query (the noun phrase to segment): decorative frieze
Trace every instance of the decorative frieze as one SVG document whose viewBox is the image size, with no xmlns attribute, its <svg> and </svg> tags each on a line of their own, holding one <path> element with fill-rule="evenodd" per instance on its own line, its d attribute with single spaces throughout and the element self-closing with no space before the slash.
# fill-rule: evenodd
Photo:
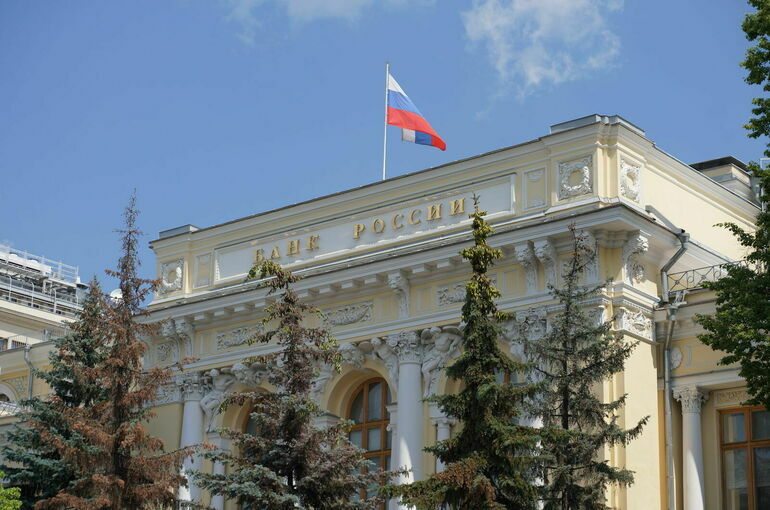
<svg viewBox="0 0 770 510">
<path fill-rule="evenodd" d="M 166 262 L 161 264 L 160 275 L 160 284 L 158 289 L 159 294 L 163 295 L 183 289 L 184 265 L 184 259 L 181 258 L 176 260 Z"/>
<path fill-rule="evenodd" d="M 157 390 L 155 398 L 152 405 L 156 406 L 173 403 L 177 403 L 181 401 L 181 390 L 176 380 L 171 380 L 166 383 L 159 386 Z"/>
<path fill-rule="evenodd" d="M 622 196 L 630 200 L 638 202 L 640 190 L 640 166 L 621 157 L 620 166 L 620 192 Z"/>
<path fill-rule="evenodd" d="M 230 372 L 235 378 L 239 382 L 250 388 L 256 388 L 269 376 L 270 370 L 269 366 L 265 363 L 259 362 L 246 363 L 242 362 L 238 362 L 231 367 Z"/>
<path fill-rule="evenodd" d="M 538 287 L 537 275 L 536 256 L 532 247 L 528 241 L 514 246 L 515 255 L 518 262 L 524 270 L 526 279 L 526 290 L 527 294 L 536 292 Z"/>
<path fill-rule="evenodd" d="M 592 166 L 593 160 L 592 155 L 588 155 L 580 159 L 564 162 L 560 162 L 558 166 L 559 180 L 559 199 L 566 199 L 582 195 L 588 194 L 592 192 Z"/>
<path fill-rule="evenodd" d="M 330 326 L 343 326 L 358 323 L 368 322 L 372 320 L 373 301 L 367 301 L 358 303 L 351 304 L 323 311 L 327 322 Z"/>
<path fill-rule="evenodd" d="M 439 287 L 437 290 L 437 296 L 438 306 L 447 306 L 464 302 L 466 294 L 465 281 L 451 286 Z"/>
<path fill-rule="evenodd" d="M 631 284 L 645 282 L 645 267 L 640 258 L 649 250 L 649 242 L 647 238 L 639 232 L 636 232 L 631 234 L 623 246 L 623 260 L 625 273 L 624 278 L 625 282 Z"/>
<path fill-rule="evenodd" d="M 159 342 L 156 347 L 156 359 L 158 363 L 165 364 L 169 364 L 178 360 L 178 344 L 174 341 Z"/>
<path fill-rule="evenodd" d="M 462 333 L 460 327 L 450 326 L 434 327 L 423 330 L 421 334 L 421 339 L 424 346 L 424 353 L 421 370 L 423 377 L 423 396 L 426 398 L 437 392 L 438 379 L 442 368 L 447 361 L 459 354 L 462 341 Z"/>
<path fill-rule="evenodd" d="M 750 399 L 750 396 L 746 388 L 741 388 L 737 389 L 732 389 L 714 392 L 714 401 L 716 406 L 735 405 L 740 405 Z"/>
<path fill-rule="evenodd" d="M 524 336 L 528 341 L 533 341 L 541 338 L 547 333 L 547 311 L 545 307 L 541 307 L 535 308 L 533 307 L 526 310 L 517 312 L 516 315 L 516 327 L 519 329 L 515 332 L 517 336 Z"/>
<path fill-rule="evenodd" d="M 256 335 L 256 334 L 263 329 L 261 325 L 251 325 L 218 332 L 215 338 L 216 350 L 225 350 L 245 344 L 248 340 Z"/>
<path fill-rule="evenodd" d="M 673 388 L 673 394 L 674 398 L 681 402 L 682 409 L 682 413 L 700 413 L 702 404 L 704 402 L 708 399 L 708 393 L 703 391 L 696 386 L 691 386 L 687 387 Z"/>
</svg>

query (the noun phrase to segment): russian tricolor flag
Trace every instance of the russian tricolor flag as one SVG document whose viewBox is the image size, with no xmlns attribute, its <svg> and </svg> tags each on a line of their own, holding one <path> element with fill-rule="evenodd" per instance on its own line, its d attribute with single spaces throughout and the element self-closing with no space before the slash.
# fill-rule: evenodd
<svg viewBox="0 0 770 510">
<path fill-rule="evenodd" d="M 396 81 L 388 72 L 387 109 L 387 124 L 402 127 L 402 140 L 419 144 L 434 146 L 442 150 L 446 150 L 446 144 L 436 133 Z"/>
</svg>

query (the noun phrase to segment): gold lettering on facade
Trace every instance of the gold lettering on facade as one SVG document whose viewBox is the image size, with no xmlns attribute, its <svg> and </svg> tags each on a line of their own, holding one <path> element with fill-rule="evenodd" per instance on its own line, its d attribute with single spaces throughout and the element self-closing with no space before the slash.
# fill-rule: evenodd
<svg viewBox="0 0 770 510">
<path fill-rule="evenodd" d="M 461 198 L 456 200 L 452 200 L 450 203 L 450 215 L 453 216 L 457 214 L 461 214 L 464 213 L 464 202 L 465 198 Z"/>
<path fill-rule="evenodd" d="M 359 239 L 361 234 L 365 231 L 365 225 L 361 224 L 355 224 L 354 227 L 353 238 L 355 239 Z"/>
<path fill-rule="evenodd" d="M 281 257 L 278 246 L 274 246 L 272 249 L 271 256 L 270 258 L 273 259 L 277 259 Z"/>
<path fill-rule="evenodd" d="M 299 240 L 292 240 L 288 242 L 288 248 L 287 255 L 296 255 L 300 253 L 300 249 Z"/>
<path fill-rule="evenodd" d="M 385 223 L 382 219 L 376 218 L 372 223 L 371 228 L 373 232 L 377 234 L 381 234 L 384 231 L 385 227 Z"/>
<path fill-rule="evenodd" d="M 395 230 L 397 230 L 401 228 L 404 226 L 400 221 L 404 218 L 404 214 L 398 213 L 393 216 L 392 221 L 392 225 Z"/>
<path fill-rule="evenodd" d="M 305 248 L 309 251 L 315 250 L 319 248 L 319 246 L 318 242 L 320 238 L 320 235 L 312 235 L 308 238 L 307 243 L 307 248 Z"/>
<path fill-rule="evenodd" d="M 412 225 L 416 225 L 422 222 L 421 221 L 417 216 L 421 213 L 421 210 L 417 209 L 411 211 L 408 218 L 408 222 Z"/>
<path fill-rule="evenodd" d="M 265 261 L 264 250 L 265 249 L 257 249 L 254 254 L 254 262 L 255 264 L 259 264 Z"/>
<path fill-rule="evenodd" d="M 428 206 L 428 221 L 432 221 L 434 220 L 441 219 L 441 210 L 442 204 L 438 203 L 440 204 L 435 204 Z"/>
</svg>

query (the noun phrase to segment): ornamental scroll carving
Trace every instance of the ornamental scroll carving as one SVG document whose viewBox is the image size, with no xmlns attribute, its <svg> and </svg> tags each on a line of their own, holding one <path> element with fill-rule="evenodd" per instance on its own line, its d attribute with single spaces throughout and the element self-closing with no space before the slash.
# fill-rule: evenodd
<svg viewBox="0 0 770 510">
<path fill-rule="evenodd" d="M 629 332 L 639 337 L 652 341 L 653 333 L 653 327 L 652 318 L 641 311 L 623 307 L 618 309 L 616 317 L 616 326 L 619 330 Z"/>
<path fill-rule="evenodd" d="M 649 248 L 649 242 L 647 237 L 638 232 L 634 232 L 628 239 L 623 247 L 623 259 L 625 271 L 624 279 L 628 284 L 639 283 L 645 281 L 645 267 L 641 260 L 641 256 L 647 252 Z"/>
<path fill-rule="evenodd" d="M 534 240 L 534 252 L 536 256 L 540 261 L 544 268 L 546 283 L 551 286 L 556 286 L 557 284 L 556 274 L 557 260 L 557 254 L 554 246 L 548 239 Z"/>
<path fill-rule="evenodd" d="M 559 173 L 559 199 L 565 199 L 591 193 L 592 191 L 592 155 L 588 155 L 578 160 L 563 162 L 559 163 L 558 169 Z"/>
<path fill-rule="evenodd" d="M 526 280 L 526 293 L 533 293 L 537 291 L 538 282 L 537 277 L 536 256 L 532 247 L 529 242 L 526 242 L 515 245 L 514 249 L 516 258 L 518 262 L 524 269 Z"/>
<path fill-rule="evenodd" d="M 161 264 L 160 277 L 160 284 L 158 288 L 159 294 L 163 295 L 183 289 L 183 279 L 184 259 L 180 259 L 163 263 Z"/>
<path fill-rule="evenodd" d="M 621 195 L 633 201 L 638 202 L 640 190 L 640 166 L 621 158 L 620 167 L 620 189 Z"/>
<path fill-rule="evenodd" d="M 546 333 L 548 329 L 547 316 L 547 311 L 544 307 L 534 308 L 516 312 L 516 321 L 510 321 L 504 329 L 504 332 L 510 336 L 510 341 L 519 336 L 524 336 L 527 340 L 532 341 L 542 338 Z"/>
<path fill-rule="evenodd" d="M 399 318 L 408 318 L 410 306 L 409 299 L 409 283 L 406 277 L 398 273 L 388 275 L 388 287 L 395 292 L 398 302 Z"/>
<path fill-rule="evenodd" d="M 372 320 L 373 301 L 364 302 L 352 304 L 324 311 L 326 322 L 332 326 L 343 326 L 361 322 L 368 322 Z"/>
</svg>

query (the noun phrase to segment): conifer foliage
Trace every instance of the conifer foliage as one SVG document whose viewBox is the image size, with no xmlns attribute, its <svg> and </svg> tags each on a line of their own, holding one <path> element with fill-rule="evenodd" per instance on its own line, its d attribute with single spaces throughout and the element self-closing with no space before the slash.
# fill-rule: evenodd
<svg viewBox="0 0 770 510">
<path fill-rule="evenodd" d="M 146 509 L 158 505 L 175 504 L 175 491 L 186 481 L 179 473 L 182 460 L 192 452 L 188 449 L 165 452 L 162 441 L 148 434 L 144 424 L 152 415 L 148 407 L 155 399 L 159 386 L 170 379 L 170 370 L 159 368 L 144 371 L 141 364 L 146 345 L 140 341 L 140 335 L 153 335 L 156 325 L 136 323 L 136 318 L 144 313 L 141 303 L 157 282 L 139 278 L 137 248 L 140 233 L 136 226 L 136 198 L 132 196 L 125 211 L 125 227 L 121 231 L 122 251 L 117 270 L 107 272 L 119 279 L 120 297 L 104 303 L 104 310 L 94 322 L 93 348 L 100 360 L 93 366 L 86 366 L 67 356 L 62 362 L 71 366 L 78 385 L 87 391 L 100 388 L 96 393 L 89 393 L 89 405 L 69 406 L 66 395 L 53 395 L 50 400 L 51 405 L 61 416 L 72 437 L 68 440 L 57 434 L 44 429 L 40 431 L 40 439 L 72 470 L 73 478 L 69 485 L 52 497 L 38 502 L 36 509 L 60 509 L 64 508 L 126 510 Z"/>
<path fill-rule="evenodd" d="M 502 252 L 489 246 L 486 241 L 493 230 L 484 219 L 486 212 L 478 210 L 478 198 L 474 197 L 473 229 L 474 245 L 459 252 L 471 265 L 474 274 L 466 284 L 466 298 L 462 309 L 463 331 L 463 352 L 457 361 L 446 369 L 447 376 L 462 383 L 461 393 L 430 397 L 448 417 L 457 418 L 463 426 L 455 436 L 425 449 L 436 455 L 445 465 L 445 471 L 408 485 L 393 487 L 394 492 L 401 495 L 404 502 L 422 509 L 448 508 L 462 510 L 503 509 L 535 509 L 537 504 L 536 473 L 536 448 L 538 439 L 537 430 L 518 423 L 525 401 L 536 394 L 538 386 L 531 384 L 518 385 L 497 380 L 499 374 L 508 374 L 510 379 L 529 371 L 529 365 L 511 359 L 497 346 L 501 331 L 500 322 L 508 318 L 496 308 L 495 299 L 501 296 L 486 273 L 494 261 L 502 257 Z"/>
<path fill-rule="evenodd" d="M 571 225 L 570 230 L 573 237 L 573 253 L 564 271 L 562 287 L 549 289 L 563 309 L 550 321 L 550 329 L 539 339 L 522 338 L 526 353 L 543 382 L 538 398 L 531 402 L 529 414 L 542 419 L 541 439 L 543 498 L 545 510 L 605 510 L 606 490 L 610 484 L 633 484 L 633 472 L 609 465 L 601 456 L 603 447 L 626 444 L 640 434 L 649 417 L 642 419 L 632 429 L 623 429 L 617 424 L 618 414 L 626 401 L 626 395 L 606 403 L 596 391 L 601 384 L 623 370 L 625 362 L 639 342 L 629 342 L 620 335 L 611 332 L 612 321 L 599 322 L 585 311 L 588 299 L 595 296 L 606 285 L 582 285 L 580 279 L 596 256 L 587 246 L 583 237 Z"/>
<path fill-rule="evenodd" d="M 42 439 L 43 433 L 73 447 L 82 446 L 79 437 L 72 432 L 62 414 L 62 409 L 89 406 L 105 397 L 104 387 L 83 377 L 83 370 L 93 370 L 102 362 L 106 353 L 106 343 L 103 322 L 106 311 L 105 298 L 95 277 L 91 282 L 81 310 L 76 321 L 68 324 L 69 334 L 52 339 L 53 348 L 49 354 L 50 366 L 48 370 L 36 371 L 34 375 L 45 381 L 57 399 L 56 405 L 50 400 L 37 397 L 20 402 L 23 410 L 18 416 L 19 422 L 7 435 L 7 442 L 2 455 L 7 464 L 3 467 L 11 484 L 21 487 L 24 508 L 32 508 L 37 500 L 50 498 L 69 485 L 75 478 L 74 470 L 60 456 L 52 444 Z"/>
<path fill-rule="evenodd" d="M 20 489 L 17 487 L 13 487 L 7 488 L 0 486 L 0 510 L 18 510 L 23 505 L 19 498 L 20 494 Z M 0 479 L 4 478 L 4 473 L 0 470 Z"/>
<path fill-rule="evenodd" d="M 755 222 L 757 230 L 750 232 L 733 223 L 720 224 L 733 233 L 743 247 L 747 249 L 746 265 L 739 264 L 727 266 L 727 275 L 716 282 L 704 285 L 717 293 L 716 313 L 712 316 L 699 316 L 697 320 L 708 333 L 698 336 L 703 343 L 728 354 L 720 361 L 723 365 L 740 364 L 740 376 L 746 380 L 748 392 L 752 396 L 747 403 L 751 405 L 760 404 L 770 410 L 770 270 L 770 212 L 767 207 L 770 202 L 770 170 L 761 168 L 754 162 L 748 166 L 758 180 L 761 196 L 757 197 L 764 205 Z M 770 91 L 770 0 L 750 0 L 757 11 L 746 15 L 743 26 L 747 39 L 757 42 L 747 50 L 746 59 L 742 64 L 749 72 L 746 81 L 751 84 L 763 85 L 764 92 Z M 750 131 L 749 137 L 770 136 L 770 98 L 754 98 L 753 117 L 745 127 Z M 770 157 L 770 145 L 765 149 L 765 156 Z"/>
<path fill-rule="evenodd" d="M 238 454 L 227 452 L 206 452 L 204 456 L 230 466 L 227 474 L 196 473 L 197 484 L 213 494 L 236 500 L 243 508 L 281 510 L 350 510 L 375 508 L 381 497 L 376 493 L 361 497 L 369 487 L 383 483 L 392 474 L 368 470 L 369 463 L 347 438 L 348 426 L 345 422 L 322 429 L 313 426 L 313 419 L 323 414 L 309 396 L 316 368 L 323 362 L 339 366 L 339 356 L 334 339 L 326 329 L 303 326 L 307 315 L 319 313 L 313 306 L 301 302 L 290 286 L 299 279 L 270 260 L 251 268 L 249 279 L 263 278 L 270 295 L 280 294 L 279 298 L 267 307 L 263 324 L 266 329 L 250 339 L 250 343 L 276 343 L 280 350 L 276 354 L 254 358 L 270 367 L 268 381 L 277 389 L 273 392 L 245 392 L 233 394 L 222 405 L 250 405 L 253 409 L 251 416 L 256 426 L 256 433 L 229 430 L 223 431 L 238 449 Z"/>
</svg>

